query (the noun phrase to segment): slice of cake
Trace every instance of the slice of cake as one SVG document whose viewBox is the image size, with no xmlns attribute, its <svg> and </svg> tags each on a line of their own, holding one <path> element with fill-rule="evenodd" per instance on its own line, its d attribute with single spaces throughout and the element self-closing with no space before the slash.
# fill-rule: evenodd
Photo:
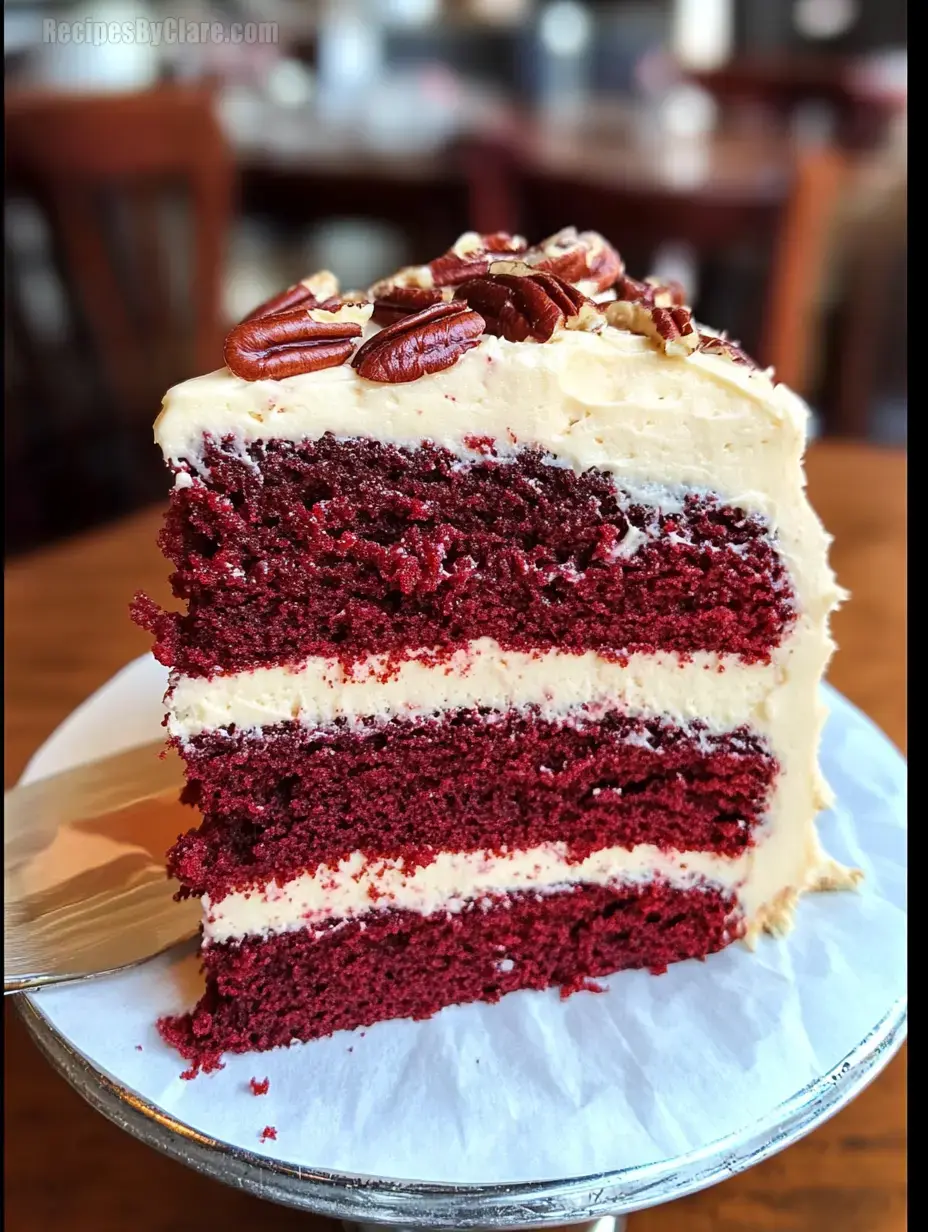
<svg viewBox="0 0 928 1232">
<path fill-rule="evenodd" d="M 655 970 L 788 925 L 799 893 L 855 880 L 821 853 L 813 820 L 828 798 L 816 757 L 823 714 L 817 689 L 831 651 L 827 619 L 840 595 L 826 561 L 827 538 L 803 492 L 804 404 L 727 340 L 695 325 L 679 287 L 632 280 L 602 236 L 568 230 L 533 248 L 517 237 L 467 235 L 429 266 L 407 268 L 363 294 L 340 295 L 332 275 L 317 274 L 261 307 L 228 335 L 225 368 L 169 391 L 155 433 L 176 480 L 161 540 L 184 612 L 166 613 L 141 596 L 134 609 L 171 673 L 167 730 L 187 765 L 187 798 L 204 817 L 168 854 L 182 894 L 203 896 L 204 997 L 191 1013 L 162 1023 L 163 1034 L 199 1065 L 225 1052 L 268 1048 L 394 1017 L 425 1018 L 447 1005 L 556 985 L 567 991 L 626 967 Z"/>
</svg>

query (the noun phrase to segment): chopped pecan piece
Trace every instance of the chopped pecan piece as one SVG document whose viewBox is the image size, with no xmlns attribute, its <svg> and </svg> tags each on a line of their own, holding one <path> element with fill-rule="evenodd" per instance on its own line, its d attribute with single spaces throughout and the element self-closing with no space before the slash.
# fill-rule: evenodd
<svg viewBox="0 0 928 1232">
<path fill-rule="evenodd" d="M 665 352 L 669 354 L 687 354 L 698 346 L 699 335 L 695 329 L 689 308 L 680 306 L 671 308 L 657 307 L 652 309 L 650 315 L 654 330 L 663 343 Z"/>
<path fill-rule="evenodd" d="M 397 320 L 366 341 L 355 353 L 352 364 L 362 378 L 387 383 L 404 383 L 450 367 L 464 354 L 478 343 L 484 329 L 484 319 L 460 300 L 434 304 L 413 315 Z"/>
<path fill-rule="evenodd" d="M 474 257 L 487 253 L 523 252 L 529 247 L 524 237 L 500 231 L 500 232 L 482 234 L 475 232 L 466 232 L 462 234 L 446 255 L 454 255 L 460 258 Z"/>
<path fill-rule="evenodd" d="M 648 307 L 659 307 L 663 308 L 682 307 L 686 305 L 686 294 L 682 284 L 676 281 L 671 281 L 665 284 L 655 277 L 649 277 L 642 282 L 623 274 L 615 283 L 616 300 L 642 304 Z"/>
<path fill-rule="evenodd" d="M 337 295 L 339 286 L 335 275 L 328 271 L 321 271 L 311 275 L 262 303 L 243 318 L 243 322 L 260 319 L 292 310 L 299 306 L 309 307 Z"/>
<path fill-rule="evenodd" d="M 733 342 L 726 337 L 700 333 L 699 338 L 698 351 L 704 353 L 717 356 L 735 364 L 757 370 L 759 366 L 756 361 L 743 350 L 738 344 Z"/>
<path fill-rule="evenodd" d="M 618 300 L 604 306 L 607 323 L 649 338 L 658 345 L 667 355 L 683 357 L 693 352 L 699 344 L 699 335 L 694 326 L 690 310 L 686 306 L 664 307 L 649 306 L 645 303 L 623 300 Z"/>
<path fill-rule="evenodd" d="M 387 324 L 418 312 L 425 308 L 441 302 L 449 302 L 454 298 L 452 288 L 435 289 L 396 286 L 391 288 L 374 301 L 373 318 L 379 324 Z"/>
<path fill-rule="evenodd" d="M 309 316 L 315 321 L 322 322 L 353 322 L 363 327 L 371 318 L 374 308 L 373 304 L 362 298 L 337 297 L 325 301 L 317 306 L 308 309 Z"/>
<path fill-rule="evenodd" d="M 588 296 L 596 295 L 610 288 L 624 272 L 624 265 L 617 251 L 597 232 L 577 232 L 576 228 L 568 227 L 529 249 L 518 258 L 536 271 L 552 273 L 572 284 Z M 494 264 L 489 272 L 498 272 Z"/>
<path fill-rule="evenodd" d="M 226 337 L 224 348 L 225 363 L 235 375 L 246 380 L 279 379 L 340 365 L 350 357 L 354 346 L 352 340 L 361 334 L 361 325 L 352 321 L 316 321 L 304 307 L 241 322 Z"/>
<path fill-rule="evenodd" d="M 368 296 L 372 301 L 382 298 L 396 288 L 415 288 L 428 290 L 434 286 L 431 270 L 428 265 L 404 267 L 389 277 L 380 280 L 372 285 L 368 292 Z"/>
</svg>

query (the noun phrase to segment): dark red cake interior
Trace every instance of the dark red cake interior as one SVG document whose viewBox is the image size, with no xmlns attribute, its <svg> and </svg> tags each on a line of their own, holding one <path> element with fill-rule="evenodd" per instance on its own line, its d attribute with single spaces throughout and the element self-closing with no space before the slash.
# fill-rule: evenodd
<svg viewBox="0 0 928 1232">
<path fill-rule="evenodd" d="M 142 596 L 135 602 L 135 619 L 155 634 L 157 658 L 189 675 L 204 675 L 325 654 L 349 661 L 375 653 L 454 647 L 487 636 L 508 649 L 596 650 L 604 654 L 716 651 L 754 662 L 766 659 L 795 618 L 790 582 L 763 520 L 708 496 L 686 495 L 678 512 L 659 513 L 618 490 L 611 475 L 591 469 L 579 475 L 531 449 L 503 462 L 490 455 L 471 465 L 430 444 L 410 451 L 371 440 L 340 441 L 329 435 L 315 442 L 254 444 L 246 451 L 209 442 L 202 462 L 210 481 L 175 489 L 160 542 L 177 569 L 171 578 L 176 598 L 187 602 L 187 613 L 166 613 Z M 647 538 L 626 556 L 621 547 L 630 527 Z"/>
<path fill-rule="evenodd" d="M 188 777 L 187 800 L 204 810 L 203 825 L 182 837 L 169 854 L 169 869 L 189 893 L 217 898 L 230 891 L 275 878 L 279 883 L 321 863 L 334 864 L 353 851 L 405 860 L 407 866 L 429 862 L 435 851 L 519 850 L 549 842 L 566 842 L 573 858 L 580 860 L 599 848 L 650 843 L 665 849 L 711 851 L 728 857 L 741 854 L 761 821 L 778 765 L 763 742 L 744 728 L 717 736 L 697 726 L 684 730 L 661 721 L 630 718 L 613 711 L 589 720 L 551 721 L 529 711 L 490 716 L 466 709 L 427 722 L 398 719 L 354 731 L 342 726 L 316 733 L 292 723 L 266 729 L 259 737 L 220 731 L 201 734 L 184 748 Z"/>
<path fill-rule="evenodd" d="M 449 1004 L 497 1000 L 509 991 L 560 986 L 566 992 L 583 986 L 586 980 L 635 966 L 661 972 L 671 962 L 716 952 L 741 931 L 734 901 L 714 889 L 683 889 L 652 881 L 649 885 L 614 888 L 584 886 L 543 896 L 523 892 L 492 903 L 474 903 L 459 913 L 426 915 L 387 909 L 334 925 L 314 937 L 305 931 L 206 946 L 202 954 L 208 989 L 193 1013 L 161 1020 L 162 1036 L 197 1066 L 214 1068 L 221 1054 L 266 1049 L 396 1017 L 425 1019 Z"/>
</svg>

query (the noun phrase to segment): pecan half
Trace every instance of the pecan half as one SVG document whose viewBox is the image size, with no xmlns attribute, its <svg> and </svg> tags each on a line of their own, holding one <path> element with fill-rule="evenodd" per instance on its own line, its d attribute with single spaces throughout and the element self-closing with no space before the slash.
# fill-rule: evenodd
<svg viewBox="0 0 928 1232">
<path fill-rule="evenodd" d="M 464 281 L 458 288 L 458 295 L 484 317 L 488 333 L 516 342 L 532 338 L 540 342 L 547 341 L 565 321 L 565 314 L 557 302 L 534 279 L 510 275 L 486 275 Z"/>
<path fill-rule="evenodd" d="M 576 286 L 587 295 L 596 295 L 609 289 L 624 272 L 624 263 L 616 250 L 597 232 L 577 232 L 576 228 L 568 227 L 529 249 L 518 259 L 537 271 L 551 273 Z M 491 273 L 507 271 L 496 268 L 495 264 L 489 268 Z"/>
<path fill-rule="evenodd" d="M 756 370 L 760 368 L 757 362 L 738 345 L 725 337 L 700 333 L 698 348 L 699 352 L 717 356 L 735 364 Z"/>
<path fill-rule="evenodd" d="M 484 319 L 460 300 L 434 304 L 413 315 L 397 320 L 366 341 L 355 353 L 352 364 L 362 378 L 387 383 L 406 383 L 450 367 L 478 342 L 484 330 Z"/>
<path fill-rule="evenodd" d="M 451 288 L 435 289 L 396 286 L 391 288 L 374 301 L 373 319 L 380 324 L 388 324 L 401 318 L 418 312 L 425 308 L 441 302 L 450 302 L 454 297 Z"/>
<path fill-rule="evenodd" d="M 245 380 L 279 379 L 340 365 L 350 357 L 354 346 L 352 340 L 362 334 L 361 325 L 351 321 L 315 321 L 307 310 L 299 309 L 241 322 L 225 337 L 224 358 L 227 366 L 235 375 Z"/>
<path fill-rule="evenodd" d="M 682 357 L 690 354 L 698 347 L 700 337 L 694 326 L 690 309 L 684 306 L 658 307 L 626 300 L 618 300 L 604 306 L 605 317 L 609 324 L 649 338 L 668 355 Z"/>
<path fill-rule="evenodd" d="M 339 287 L 336 276 L 328 271 L 319 271 L 260 304 L 243 318 L 243 322 L 260 319 L 272 315 L 292 310 L 299 306 L 309 307 L 337 295 Z"/>
<path fill-rule="evenodd" d="M 539 342 L 547 342 L 560 327 L 589 328 L 588 318 L 585 314 L 587 307 L 596 315 L 596 309 L 576 287 L 552 274 L 534 271 L 528 266 L 514 264 L 520 273 L 493 273 L 467 280 L 458 287 L 456 294 L 484 316 L 487 332 L 514 342 L 531 338 Z"/>
</svg>

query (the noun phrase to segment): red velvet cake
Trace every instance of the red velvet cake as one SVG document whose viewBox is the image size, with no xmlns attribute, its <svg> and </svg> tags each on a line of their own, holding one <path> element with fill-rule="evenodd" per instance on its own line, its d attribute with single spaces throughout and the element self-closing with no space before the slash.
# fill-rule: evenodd
<svg viewBox="0 0 928 1232">
<path fill-rule="evenodd" d="M 182 612 L 166 612 L 139 596 L 134 609 L 170 670 L 167 729 L 187 768 L 186 798 L 203 816 L 167 856 L 182 895 L 202 896 L 205 995 L 190 1013 L 161 1023 L 163 1034 L 197 1065 L 398 1017 L 424 1018 L 449 1005 L 555 985 L 567 992 L 628 967 L 654 970 L 787 926 L 800 891 L 854 883 L 820 850 L 813 820 L 827 797 L 815 753 L 823 715 L 816 691 L 831 650 L 827 616 L 840 596 L 826 561 L 827 539 L 805 497 L 801 462 L 806 408 L 728 340 L 696 326 L 678 287 L 633 280 L 603 237 L 569 229 L 532 248 L 517 237 L 468 235 L 428 266 L 406 268 L 362 294 L 341 296 L 331 274 L 316 274 L 259 308 L 227 337 L 224 368 L 169 391 L 155 433 L 176 481 L 161 540 Z"/>
</svg>

